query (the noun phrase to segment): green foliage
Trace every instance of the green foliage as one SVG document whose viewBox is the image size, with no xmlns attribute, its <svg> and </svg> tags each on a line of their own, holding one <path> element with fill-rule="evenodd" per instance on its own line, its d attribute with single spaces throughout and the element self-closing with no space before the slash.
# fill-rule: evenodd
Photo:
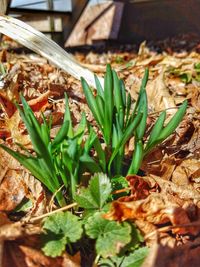
<svg viewBox="0 0 200 267">
<path fill-rule="evenodd" d="M 45 236 L 44 237 L 44 245 L 42 249 L 47 256 L 55 257 L 60 256 L 65 249 L 66 245 L 73 243 L 77 241 L 81 238 L 83 231 L 82 227 L 82 223 L 77 216 L 74 215 L 70 212 L 59 212 L 53 215 L 52 215 L 45 219 L 44 223 L 43 228 L 46 232 Z"/>
<path fill-rule="evenodd" d="M 105 267 L 140 267 L 148 254 L 148 248 L 146 247 L 142 247 L 127 255 L 129 256 L 115 256 L 111 258 L 105 259 L 101 259 L 99 262 L 100 266 Z"/>
<path fill-rule="evenodd" d="M 103 137 L 108 149 L 110 157 L 106 160 L 106 170 L 110 176 L 121 175 L 123 171 L 124 151 L 125 145 L 132 135 L 133 136 L 134 131 L 138 125 L 142 116 L 141 112 L 131 112 L 131 99 L 130 94 L 126 95 L 125 87 L 123 81 L 119 79 L 115 71 L 111 69 L 110 65 L 108 65 L 104 81 L 104 91 L 97 77 L 95 77 L 97 92 L 96 98 L 91 89 L 87 83 L 82 77 L 82 81 L 81 79 L 83 89 L 88 105 L 91 110 L 99 128 L 101 130 Z M 143 86 L 145 86 L 149 75 L 146 74 L 143 80 Z"/>
<path fill-rule="evenodd" d="M 87 124 L 85 114 L 83 113 L 82 118 L 76 130 L 73 129 L 67 96 L 65 95 L 66 108 L 63 123 L 54 140 L 51 140 L 50 136 L 51 122 L 49 122 L 43 117 L 43 122 L 40 126 L 33 112 L 25 100 L 21 95 L 21 99 L 23 106 L 23 110 L 17 105 L 21 117 L 25 124 L 31 140 L 36 156 L 33 156 L 29 153 L 24 154 L 14 151 L 3 145 L 0 146 L 14 157 L 38 179 L 53 193 L 54 193 L 64 184 L 67 191 L 69 200 L 74 199 L 75 192 L 84 172 L 88 170 L 92 173 L 101 171 L 101 169 L 97 163 L 89 155 L 90 149 L 95 141 L 95 147 L 98 147 L 98 141 L 96 135 L 93 130 L 89 127 L 89 136 L 84 146 L 83 137 L 87 128 Z M 60 206 L 64 206 L 66 202 L 61 192 L 57 192 L 56 197 Z M 100 150 L 99 155 L 103 152 Z"/>
<path fill-rule="evenodd" d="M 136 250 L 128 256 L 124 258 L 123 262 L 122 263 L 121 267 L 140 267 L 142 264 L 144 260 L 148 254 L 148 250 L 149 251 L 147 247 L 142 247 Z"/>
<path fill-rule="evenodd" d="M 131 226 L 127 223 L 120 223 L 113 221 L 109 221 L 103 218 L 101 212 L 97 212 L 87 220 L 87 222 L 85 225 L 86 234 L 91 238 L 96 239 L 96 243 L 95 246 L 97 254 L 103 257 L 104 258 L 118 254 L 121 249 L 122 248 L 131 241 Z"/>
<path fill-rule="evenodd" d="M 110 179 L 104 174 L 102 173 L 98 173 L 91 177 L 88 188 L 80 188 L 79 192 L 76 196 L 75 198 L 78 203 L 80 207 L 87 209 L 101 209 L 104 205 L 109 197 L 112 190 L 111 185 Z"/>
<path fill-rule="evenodd" d="M 175 77 L 179 77 L 181 81 L 185 83 L 186 84 L 193 83 L 191 82 L 196 81 L 200 82 L 200 64 L 199 62 L 194 64 L 193 68 L 191 68 L 187 70 L 182 70 L 179 68 L 171 68 L 169 69 L 169 73 L 175 76 Z"/>
<path fill-rule="evenodd" d="M 157 145 L 164 141 L 168 136 L 172 134 L 182 120 L 187 108 L 187 101 L 184 101 L 180 108 L 168 124 L 164 127 L 166 112 L 164 111 L 157 120 L 146 145 L 144 143 L 144 139 L 146 128 L 146 124 L 148 113 L 148 104 L 146 90 L 146 86 L 148 79 L 148 70 L 146 69 L 141 85 L 139 95 L 133 111 L 131 107 L 131 99 L 129 93 L 127 96 L 123 82 L 118 77 L 115 71 L 111 69 L 110 65 L 108 65 L 104 81 L 104 91 L 101 85 L 96 76 L 95 75 L 96 87 L 97 87 L 96 98 L 92 91 L 92 90 L 84 79 L 82 79 L 82 86 L 88 104 L 101 131 L 107 147 L 108 156 L 105 164 L 105 157 L 104 160 L 104 167 L 106 163 L 106 172 L 112 177 L 118 175 L 136 174 L 140 167 L 144 156 L 148 153 Z M 124 162 L 125 156 L 125 146 L 129 139 L 135 135 L 135 147 L 131 163 L 127 172 Z"/>
<path fill-rule="evenodd" d="M 144 142 L 148 112 L 148 105 L 146 91 L 146 86 L 148 79 L 148 71 L 146 68 L 142 81 L 138 99 L 132 109 L 130 93 L 127 96 L 123 81 L 119 79 L 115 71 L 108 64 L 104 82 L 104 90 L 95 75 L 96 87 L 96 97 L 85 80 L 82 78 L 82 84 L 88 105 L 92 112 L 103 137 L 106 146 L 106 150 L 104 150 L 100 139 L 91 126 L 87 122 L 84 112 L 78 127 L 74 130 L 71 118 L 68 100 L 67 96 L 65 95 L 66 106 L 63 123 L 59 131 L 53 141 L 50 137 L 51 121 L 47 121 L 42 114 L 43 121 L 40 125 L 33 112 L 25 100 L 21 95 L 21 100 L 23 109 L 17 104 L 21 117 L 25 124 L 31 140 L 35 154 L 35 157 L 25 149 L 23 154 L 12 150 L 4 145 L 0 145 L 5 150 L 15 158 L 48 188 L 52 193 L 56 193 L 57 202 L 62 206 L 67 202 L 59 188 L 64 184 L 67 193 L 68 201 L 74 200 L 77 188 L 83 179 L 83 175 L 87 170 L 91 174 L 99 172 L 106 173 L 110 178 L 130 174 L 136 174 L 140 168 L 143 158 L 147 154 L 157 145 L 165 140 L 168 136 L 172 134 L 181 121 L 186 111 L 188 101 L 184 101 L 180 108 L 167 125 L 165 125 L 166 111 L 161 113 L 152 130 L 146 144 Z M 135 136 L 135 147 L 131 162 L 128 168 L 125 158 L 125 147 L 130 138 Z M 101 208 L 102 202 L 97 203 L 97 200 L 102 201 L 99 196 L 102 193 L 99 190 L 100 182 L 94 185 L 97 191 L 92 196 L 92 203 L 90 207 Z M 81 197 L 91 201 L 91 189 L 84 191 L 78 196 L 79 201 Z M 85 141 L 83 138 L 87 129 L 88 135 Z M 96 153 L 91 156 L 93 148 Z"/>
</svg>

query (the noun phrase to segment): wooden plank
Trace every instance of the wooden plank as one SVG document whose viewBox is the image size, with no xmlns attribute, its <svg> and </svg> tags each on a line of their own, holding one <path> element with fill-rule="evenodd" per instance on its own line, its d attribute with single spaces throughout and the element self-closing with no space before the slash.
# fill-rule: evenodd
<svg viewBox="0 0 200 267">
<path fill-rule="evenodd" d="M 65 47 L 68 47 L 84 45 L 90 45 L 99 40 L 108 40 L 106 39 L 116 40 L 118 36 L 118 32 L 120 27 L 122 11 L 123 11 L 123 3 L 114 3 L 110 1 L 109 2 L 95 5 L 87 6 L 79 20 L 76 25 L 73 31 L 68 39 L 65 44 Z"/>
<path fill-rule="evenodd" d="M 0 3 L 0 13 L 2 14 L 6 14 L 8 6 L 10 2 L 9 0 L 1 0 Z"/>
<path fill-rule="evenodd" d="M 72 2 L 72 11 L 71 16 L 65 17 L 63 19 L 63 23 L 64 27 L 63 32 L 64 36 L 64 40 L 67 40 L 76 23 L 81 15 L 83 11 L 87 5 L 89 1 L 90 0 L 71 0 Z"/>
</svg>

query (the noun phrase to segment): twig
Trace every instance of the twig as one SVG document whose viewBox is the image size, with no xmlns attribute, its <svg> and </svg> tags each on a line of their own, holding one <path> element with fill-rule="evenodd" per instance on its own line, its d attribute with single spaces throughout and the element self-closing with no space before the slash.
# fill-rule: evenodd
<svg viewBox="0 0 200 267">
<path fill-rule="evenodd" d="M 60 192 L 64 186 L 64 184 L 57 190 L 56 190 L 51 198 L 50 203 L 49 201 L 49 206 L 50 208 L 49 207 L 50 213 L 52 211 L 53 203 L 56 196 L 58 192 Z"/>
<path fill-rule="evenodd" d="M 154 234 L 161 233 L 169 231 L 173 229 L 180 228 L 188 228 L 194 226 L 200 226 L 200 221 L 197 221 L 193 222 L 186 224 L 175 225 L 167 226 L 157 229 L 154 231 L 145 236 L 144 239 L 147 239 L 154 235 Z"/>
<path fill-rule="evenodd" d="M 31 218 L 28 222 L 32 223 L 34 222 L 42 219 L 58 212 L 67 210 L 74 207 L 78 205 L 76 202 L 71 204 L 70 204 L 66 206 L 55 210 L 44 214 L 36 217 Z"/>
<path fill-rule="evenodd" d="M 128 188 L 125 188 L 113 191 L 112 194 L 117 194 L 122 193 L 128 191 L 132 190 L 131 189 L 131 187 L 126 187 Z"/>
</svg>

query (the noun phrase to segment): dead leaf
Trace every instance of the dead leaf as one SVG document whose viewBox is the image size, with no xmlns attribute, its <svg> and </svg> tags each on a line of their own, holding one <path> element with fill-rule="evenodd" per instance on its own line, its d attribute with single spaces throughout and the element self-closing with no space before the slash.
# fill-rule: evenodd
<svg viewBox="0 0 200 267">
<path fill-rule="evenodd" d="M 38 97 L 34 99 L 29 100 L 28 103 L 31 108 L 34 112 L 36 112 L 41 111 L 39 112 L 44 112 L 44 111 L 48 105 L 48 97 L 50 93 L 50 91 L 48 91 L 42 94 Z"/>
<path fill-rule="evenodd" d="M 25 184 L 22 178 L 22 171 L 18 170 L 10 170 L 9 168 L 5 174 L 2 181 L 0 185 L 0 211 L 10 211 L 14 209 L 23 199 L 28 193 L 28 189 Z"/>
<path fill-rule="evenodd" d="M 24 127 L 22 127 L 21 123 L 21 119 L 18 109 L 10 118 L 6 119 L 6 124 L 7 128 L 9 131 L 14 142 L 21 144 L 24 146 L 30 144 L 30 139 L 28 135 L 26 134 L 24 134 Z"/>
<path fill-rule="evenodd" d="M 40 181 L 39 181 L 29 173 L 25 171 L 23 173 L 23 178 L 24 182 L 28 188 L 29 190 L 28 199 L 30 199 L 32 203 L 32 205 L 30 209 L 23 218 L 25 221 L 31 217 L 34 216 L 39 216 L 45 213 L 47 208 L 46 206 L 47 204 L 46 196 L 45 191 Z"/>
<path fill-rule="evenodd" d="M 181 162 L 181 164 L 176 167 L 172 175 L 172 182 L 173 182 L 178 185 L 188 185 L 191 181 L 192 179 L 194 182 L 194 178 L 191 177 L 197 176 L 195 177 L 198 178 L 197 172 L 200 170 L 200 161 L 196 159 L 186 159 Z M 196 175 L 195 173 L 196 171 Z"/>
<path fill-rule="evenodd" d="M 165 69 L 163 67 L 160 72 L 158 76 L 154 79 L 153 80 L 149 80 L 147 84 L 147 94 L 149 106 L 149 109 L 153 111 L 159 111 L 163 110 L 168 109 L 168 113 L 173 114 L 177 111 L 169 108 L 175 107 L 176 107 L 176 105 L 174 101 L 174 99 L 169 93 L 169 91 L 165 84 L 164 77 L 165 73 Z"/>
<path fill-rule="evenodd" d="M 11 100 L 2 93 L 0 93 L 0 102 L 3 107 L 5 111 L 5 112 L 9 118 L 15 113 L 16 109 L 16 107 Z"/>
<path fill-rule="evenodd" d="M 154 192 L 158 190 L 158 185 L 156 184 L 154 179 L 146 179 L 145 177 L 141 177 L 136 175 L 130 175 L 132 176 L 127 176 L 126 179 L 128 180 L 130 188 L 131 188 L 131 199 L 133 200 L 137 200 L 146 198 L 151 192 Z"/>
</svg>

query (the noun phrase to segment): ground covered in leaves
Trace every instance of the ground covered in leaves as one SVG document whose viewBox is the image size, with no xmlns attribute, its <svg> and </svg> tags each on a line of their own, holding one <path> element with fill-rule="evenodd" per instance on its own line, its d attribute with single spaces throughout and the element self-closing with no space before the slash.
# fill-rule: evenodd
<svg viewBox="0 0 200 267">
<path fill-rule="evenodd" d="M 112 206 L 106 215 L 107 219 L 117 221 L 128 221 L 136 225 L 143 238 L 142 243 L 150 248 L 146 259 L 142 266 L 163 266 L 199 266 L 200 240 L 200 123 L 200 54 L 196 50 L 175 52 L 171 49 L 159 53 L 151 50 L 143 43 L 140 47 L 138 53 L 122 52 L 96 54 L 91 52 L 85 55 L 78 52 L 75 56 L 80 63 L 100 76 L 104 76 L 106 63 L 110 63 L 124 81 L 128 92 L 136 100 L 145 68 L 149 67 L 149 79 L 147 89 L 149 110 L 147 130 L 150 129 L 161 111 L 167 109 L 168 119 L 177 111 L 177 107 L 187 98 L 189 103 L 187 113 L 179 127 L 173 135 L 151 152 L 143 161 L 140 175 L 127 177 L 130 192 L 128 196 L 122 197 L 112 202 Z M 34 54 L 16 54 L 2 48 L 0 55 L 1 64 L 0 99 L 0 142 L 14 148 L 18 142 L 28 149 L 31 149 L 30 139 L 22 122 L 18 111 L 13 103 L 13 99 L 19 101 L 19 95 L 21 91 L 37 117 L 41 121 L 41 111 L 46 116 L 52 115 L 53 121 L 52 138 L 56 134 L 62 122 L 65 109 L 64 92 L 68 94 L 74 125 L 80 122 L 82 110 L 86 112 L 88 121 L 95 126 L 95 122 L 87 106 L 79 81 L 51 65 L 44 59 Z M 73 256 L 66 252 L 60 257 L 52 258 L 44 255 L 41 249 L 41 219 L 56 208 L 53 202 L 52 197 L 38 181 L 15 160 L 0 148 L 0 261 L 5 267 L 14 266 L 90 266 L 94 256 L 88 254 L 90 244 L 83 250 L 77 251 Z M 140 266 L 138 265 L 119 265 L 114 258 L 110 262 L 104 263 L 99 266 Z M 132 152 L 134 140 L 130 140 L 126 150 L 127 156 Z"/>
</svg>

